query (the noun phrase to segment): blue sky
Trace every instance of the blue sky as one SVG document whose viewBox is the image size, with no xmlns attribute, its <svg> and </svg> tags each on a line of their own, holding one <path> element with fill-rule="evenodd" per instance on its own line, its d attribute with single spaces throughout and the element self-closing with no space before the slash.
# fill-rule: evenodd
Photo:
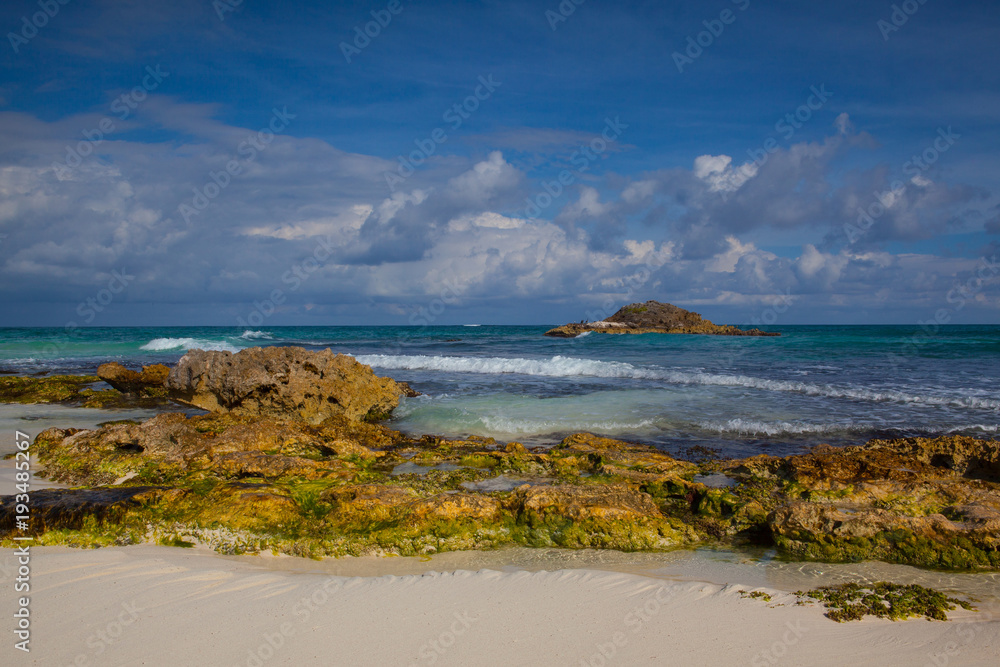
<svg viewBox="0 0 1000 667">
<path fill-rule="evenodd" d="M 10 0 L 0 12 L 0 325 L 341 324 L 556 323 L 607 314 L 632 301 L 656 299 L 687 307 L 723 323 L 917 323 L 939 315 L 954 323 L 1000 323 L 1000 183 L 1000 73 L 995 66 L 999 15 L 993 2 L 822 3 L 721 0 L 717 2 L 314 2 Z"/>
</svg>

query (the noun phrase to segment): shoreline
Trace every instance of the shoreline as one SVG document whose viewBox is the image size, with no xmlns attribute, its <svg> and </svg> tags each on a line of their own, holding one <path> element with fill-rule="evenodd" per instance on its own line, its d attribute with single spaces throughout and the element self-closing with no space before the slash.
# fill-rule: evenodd
<svg viewBox="0 0 1000 667">
<path fill-rule="evenodd" d="M 321 661 L 363 665 L 554 664 L 777 664 L 844 665 L 863 659 L 886 665 L 923 665 L 948 656 L 964 665 L 993 664 L 1000 628 L 996 606 L 980 612 L 953 611 L 948 622 L 867 620 L 840 624 L 825 618 L 821 606 L 795 606 L 794 597 L 779 587 L 661 578 L 587 568 L 507 571 L 450 569 L 415 574 L 350 577 L 273 569 L 264 561 L 285 559 L 236 560 L 203 551 L 151 546 L 132 546 L 83 551 L 54 547 L 33 549 L 32 658 L 33 664 L 159 664 L 167 654 L 174 664 L 287 665 Z M 739 590 L 760 590 L 773 595 L 770 603 L 741 597 Z M 0 563 L 8 567 L 13 553 L 4 549 Z M 0 604 L 11 604 L 11 592 L 5 587 Z"/>
<path fill-rule="evenodd" d="M 194 548 L 162 546 L 170 541 L 109 541 L 97 550 L 31 544 L 32 663 L 36 664 L 159 664 L 167 654 L 178 664 L 276 665 L 321 662 L 368 665 L 527 664 L 780 664 L 840 665 L 865 661 L 888 665 L 993 664 L 1000 633 L 1000 572 L 938 571 L 872 561 L 839 564 L 774 558 L 782 546 L 701 546 L 625 552 L 608 547 L 657 518 L 661 539 L 668 530 L 717 530 L 731 520 L 734 535 L 764 521 L 756 497 L 729 485 L 770 483 L 779 470 L 825 494 L 825 483 L 850 484 L 865 466 L 893 471 L 904 465 L 924 471 L 924 483 L 978 493 L 976 484 L 911 457 L 932 455 L 944 446 L 961 461 L 980 445 L 951 439 L 911 453 L 899 441 L 854 448 L 852 457 L 833 450 L 779 460 L 766 456 L 699 466 L 648 447 L 579 433 L 542 452 L 480 438 L 457 441 L 411 437 L 371 423 L 324 421 L 322 427 L 234 416 L 177 414 L 140 423 L 119 421 L 63 445 L 70 432 L 53 433 L 33 446 L 70 481 L 117 485 L 131 478 L 109 467 L 98 480 L 84 462 L 118 461 L 133 474 L 174 453 L 175 436 L 214 466 L 184 473 L 217 475 L 205 500 L 198 479 L 166 481 L 177 489 L 153 491 L 144 501 L 155 513 L 133 508 L 132 530 L 158 515 L 169 528 L 179 500 L 190 504 L 197 522 L 228 502 L 242 522 L 273 513 L 278 526 L 292 518 L 306 537 L 315 518 L 355 512 L 361 522 L 388 517 L 423 535 L 453 535 L 456 524 L 475 523 L 477 544 L 484 528 L 502 531 L 550 531 L 554 540 L 578 528 L 557 523 L 565 515 L 586 526 L 578 546 L 604 543 L 604 548 L 509 547 L 446 551 L 464 543 L 411 544 L 405 556 L 348 556 L 315 560 L 267 551 L 282 542 L 260 543 L 261 555 L 223 555 L 212 550 L 201 532 L 177 525 L 159 536 Z M 836 624 L 819 604 L 801 604 L 793 591 L 857 581 L 916 584 L 975 601 L 978 612 L 954 609 L 945 623 L 872 619 Z M 295 469 L 254 468 L 249 480 L 219 465 L 236 448 Z M 305 459 L 301 448 L 282 453 L 269 449 L 272 437 L 284 443 L 322 441 L 335 450 Z M 806 538 L 786 531 L 800 519 L 791 515 L 787 524 L 773 524 L 774 538 Z M 332 489 L 327 496 L 302 498 L 291 492 L 300 487 Z M 15 551 L 1 549 L 0 572 L 13 572 Z M 879 473 L 866 481 L 891 491 L 895 482 Z M 786 510 L 801 509 L 796 489 L 789 487 Z M 10 586 L 0 596 L 0 603 L 18 608 Z M 507 478 L 542 486 L 489 486 Z M 0 465 L 0 482 L 9 485 L 13 465 Z M 324 471 L 349 476 L 343 486 L 323 476 Z M 79 412 L 55 410 L 50 417 L 73 419 Z M 245 495 L 261 505 L 248 513 L 243 507 Z M 845 506 L 844 522 L 857 518 L 856 508 Z M 98 409 L 88 421 L 95 427 L 106 411 Z M 727 484 L 708 484 L 713 473 Z M 834 505 L 819 501 L 820 512 Z"/>
</svg>

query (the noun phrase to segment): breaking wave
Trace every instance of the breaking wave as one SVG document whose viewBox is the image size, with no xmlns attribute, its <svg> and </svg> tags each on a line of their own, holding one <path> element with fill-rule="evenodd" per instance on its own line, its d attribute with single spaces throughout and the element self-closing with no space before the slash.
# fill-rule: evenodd
<svg viewBox="0 0 1000 667">
<path fill-rule="evenodd" d="M 245 340 L 261 340 L 259 339 L 269 340 L 273 339 L 273 335 L 269 332 L 250 330 L 245 330 L 239 337 Z"/>
<path fill-rule="evenodd" d="M 914 394 L 895 390 L 876 390 L 853 386 L 835 386 L 797 381 L 768 379 L 749 376 L 672 370 L 655 367 L 640 367 L 624 362 L 603 361 L 560 356 L 543 359 L 492 357 L 468 357 L 413 355 L 375 355 L 357 355 L 358 361 L 378 368 L 392 370 L 432 370 L 460 373 L 501 374 L 516 374 L 551 377 L 574 377 L 625 378 L 657 380 L 675 384 L 740 387 L 864 401 L 936 405 L 989 410 L 1000 410 L 1000 400 L 972 397 L 952 397 Z"/>
<path fill-rule="evenodd" d="M 140 349 L 148 351 L 160 351 L 202 349 L 202 350 L 238 352 L 240 348 L 234 346 L 226 342 L 191 338 L 156 338 L 143 345 Z"/>
</svg>

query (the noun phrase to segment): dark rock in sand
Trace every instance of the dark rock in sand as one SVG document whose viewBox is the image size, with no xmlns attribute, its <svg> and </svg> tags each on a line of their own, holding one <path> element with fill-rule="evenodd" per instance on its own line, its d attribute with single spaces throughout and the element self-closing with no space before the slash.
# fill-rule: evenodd
<svg viewBox="0 0 1000 667">
<path fill-rule="evenodd" d="M 157 496 L 159 488 L 145 486 L 63 490 L 49 489 L 33 491 L 31 495 L 29 533 L 37 535 L 52 530 L 78 530 L 89 520 L 113 521 L 119 518 L 130 508 L 135 508 Z M 0 496 L 0 532 L 14 532 L 16 516 L 15 496 Z"/>
</svg>

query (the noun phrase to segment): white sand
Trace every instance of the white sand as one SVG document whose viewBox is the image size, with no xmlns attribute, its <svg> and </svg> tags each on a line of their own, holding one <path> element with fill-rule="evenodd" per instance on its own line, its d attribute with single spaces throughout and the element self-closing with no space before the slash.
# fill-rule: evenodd
<svg viewBox="0 0 1000 667">
<path fill-rule="evenodd" d="M 794 606 L 794 596 L 776 591 L 771 604 L 741 598 L 735 585 L 666 581 L 637 575 L 588 570 L 527 572 L 469 571 L 411 576 L 345 577 L 264 569 L 247 560 L 225 559 L 203 551 L 141 546 L 84 551 L 56 548 L 32 550 L 31 654 L 15 651 L 11 631 L 4 629 L 0 664 L 75 665 L 629 665 L 996 665 L 1000 641 L 1000 623 L 990 613 L 954 612 L 949 623 L 914 620 L 898 623 L 871 619 L 846 625 L 827 620 L 819 607 Z M 12 581 L 12 551 L 0 552 L 3 581 L 0 612 L 9 628 L 15 603 Z"/>
</svg>

